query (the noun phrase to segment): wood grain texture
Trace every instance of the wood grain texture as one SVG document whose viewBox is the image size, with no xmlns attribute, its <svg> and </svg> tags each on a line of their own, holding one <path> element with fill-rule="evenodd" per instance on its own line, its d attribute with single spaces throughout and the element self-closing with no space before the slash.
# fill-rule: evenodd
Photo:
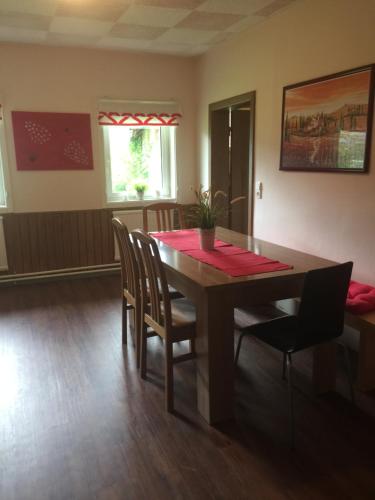
<svg viewBox="0 0 375 500">
<path fill-rule="evenodd" d="M 157 240 L 158 245 L 163 261 L 166 266 L 176 270 L 201 287 L 211 287 L 227 285 L 232 285 L 239 289 L 250 286 L 252 281 L 257 287 L 262 281 L 268 289 L 270 284 L 275 284 L 280 282 L 280 278 L 287 281 L 293 280 L 297 277 L 302 279 L 308 270 L 330 266 L 335 264 L 335 262 L 261 240 L 223 228 L 219 226 L 216 230 L 216 238 L 256 253 L 281 262 L 292 265 L 294 269 L 250 276 L 232 277 L 218 270 L 211 266 L 198 261 L 172 248 L 159 240 Z"/>
<path fill-rule="evenodd" d="M 141 344 L 140 371 L 142 378 L 146 378 L 147 366 L 147 344 L 148 336 L 147 325 L 155 333 L 164 339 L 165 349 L 165 407 L 168 412 L 172 412 L 174 408 L 174 394 L 173 390 L 174 382 L 173 363 L 195 357 L 194 348 L 177 360 L 173 355 L 173 343 L 188 340 L 193 346 L 196 331 L 195 312 L 190 309 L 195 307 L 188 304 L 184 297 L 172 303 L 163 265 L 160 258 L 155 240 L 143 231 L 136 230 L 131 232 L 136 258 L 139 264 L 139 272 L 142 292 L 141 311 Z M 190 314 L 185 313 L 190 310 Z"/>
<path fill-rule="evenodd" d="M 197 308 L 197 339 L 196 343 L 198 408 L 203 417 L 211 424 L 222 422 L 233 417 L 234 372 L 233 367 L 234 346 L 233 325 L 233 308 L 253 305 L 300 296 L 306 271 L 331 266 L 333 262 L 283 247 L 222 228 L 217 228 L 217 237 L 223 241 L 237 245 L 278 261 L 293 265 L 293 269 L 280 272 L 267 273 L 250 276 L 232 277 L 208 265 L 202 263 L 176 250 L 160 241 L 156 240 L 167 275 L 168 282 L 185 296 L 194 302 Z M 318 356 L 314 365 L 314 372 L 328 375 L 331 370 L 328 357 Z M 320 386 L 321 392 L 332 389 L 328 380 L 325 387 L 322 379 Z"/>
<path fill-rule="evenodd" d="M 149 231 L 148 214 L 150 212 L 154 212 L 156 217 L 156 225 L 158 231 L 170 231 L 176 229 L 186 229 L 185 221 L 184 206 L 178 203 L 166 202 L 159 202 L 144 206 L 142 211 L 143 225 L 143 229 L 147 232 Z M 177 224 L 175 224 L 176 216 L 177 214 Z"/>
<path fill-rule="evenodd" d="M 120 276 L 0 288 L 0 366 L 6 369 L 6 392 L 1 389 L 0 434 L 0 499 L 5 500 L 162 500 L 174 498 L 184 500 L 218 499 L 261 500 L 373 500 L 375 491 L 374 420 L 363 409 L 375 416 L 375 400 L 373 395 L 358 395 L 356 409 L 346 400 L 347 382 L 339 373 L 338 384 L 339 394 L 331 393 L 322 398 L 313 397 L 310 386 L 311 359 L 304 352 L 294 357 L 296 393 L 295 398 L 298 449 L 290 454 L 286 432 L 288 421 L 287 386 L 281 379 L 281 357 L 259 342 L 246 338 L 243 343 L 240 364 L 236 372 L 235 407 L 236 420 L 215 428 L 206 424 L 197 412 L 195 361 L 177 364 L 175 368 L 175 414 L 165 413 L 163 405 L 163 376 L 164 347 L 159 338 L 149 339 L 148 363 L 150 379 L 146 382 L 139 377 L 132 342 L 122 348 L 120 280 Z M 175 345 L 175 354 L 183 353 L 187 345 Z"/>
<path fill-rule="evenodd" d="M 240 196 L 245 196 L 245 200 L 233 205 L 229 205 L 229 226 L 232 230 L 247 234 L 252 234 L 248 232 L 249 224 L 249 215 L 251 219 L 251 213 L 249 213 L 249 203 L 253 195 L 252 187 L 249 179 L 252 167 L 250 163 L 250 124 L 251 114 L 254 110 L 240 110 L 232 110 L 231 127 L 231 156 L 230 160 L 231 170 L 231 188 L 229 194 L 229 199 L 233 199 Z"/>
<path fill-rule="evenodd" d="M 114 263 L 114 251 L 113 234 L 111 224 L 112 210 L 102 209 L 104 210 L 94 210 L 62 212 L 4 214 L 4 229 L 9 269 L 9 273 L 18 274 L 40 272 L 58 269 L 93 266 Z"/>
<path fill-rule="evenodd" d="M 374 362 L 375 356 L 375 311 L 360 315 L 355 315 L 347 312 L 345 318 L 345 323 L 359 331 L 360 340 L 359 343 L 358 371 L 357 372 L 357 386 L 360 390 L 367 391 L 375 389 L 375 366 Z"/>
</svg>

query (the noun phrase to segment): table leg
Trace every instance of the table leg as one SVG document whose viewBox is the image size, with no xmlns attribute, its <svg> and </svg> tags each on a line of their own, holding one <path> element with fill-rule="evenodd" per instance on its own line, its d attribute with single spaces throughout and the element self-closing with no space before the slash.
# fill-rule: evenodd
<svg viewBox="0 0 375 500">
<path fill-rule="evenodd" d="M 359 354 L 358 373 L 357 384 L 359 389 L 363 391 L 371 390 L 375 388 L 375 368 L 374 364 L 375 356 L 375 333 L 374 328 L 363 326 L 360 330 L 360 341 Z"/>
<path fill-rule="evenodd" d="M 319 394 L 336 390 L 335 389 L 336 377 L 336 346 L 333 342 L 319 345 L 314 348 L 313 363 L 313 385 L 316 393 Z"/>
<path fill-rule="evenodd" d="M 131 338 L 133 342 L 133 345 L 135 345 L 136 334 L 135 333 L 135 313 L 134 309 L 131 309 L 127 311 L 128 317 L 128 323 L 129 331 L 131 335 Z"/>
<path fill-rule="evenodd" d="M 213 424 L 233 418 L 234 412 L 234 343 L 233 320 L 233 303 L 231 299 L 231 294 L 225 291 L 205 289 L 197 304 L 197 339 L 196 343 L 197 359 L 197 388 L 198 410 L 208 423 Z"/>
</svg>

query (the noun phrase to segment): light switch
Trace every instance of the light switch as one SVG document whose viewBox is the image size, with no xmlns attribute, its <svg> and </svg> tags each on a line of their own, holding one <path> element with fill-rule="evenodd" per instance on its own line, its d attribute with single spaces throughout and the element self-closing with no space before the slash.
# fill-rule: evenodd
<svg viewBox="0 0 375 500">
<path fill-rule="evenodd" d="M 262 199 L 263 190 L 263 186 L 262 182 L 258 181 L 257 183 L 256 181 L 256 196 L 258 199 Z"/>
</svg>

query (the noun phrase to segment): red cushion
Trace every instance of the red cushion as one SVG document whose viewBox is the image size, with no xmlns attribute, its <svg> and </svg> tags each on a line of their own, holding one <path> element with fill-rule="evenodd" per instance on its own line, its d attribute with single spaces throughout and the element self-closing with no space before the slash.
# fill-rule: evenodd
<svg viewBox="0 0 375 500">
<path fill-rule="evenodd" d="M 346 305 L 346 309 L 354 314 L 364 314 L 371 311 L 375 311 L 375 287 L 352 281 L 350 283 Z"/>
</svg>

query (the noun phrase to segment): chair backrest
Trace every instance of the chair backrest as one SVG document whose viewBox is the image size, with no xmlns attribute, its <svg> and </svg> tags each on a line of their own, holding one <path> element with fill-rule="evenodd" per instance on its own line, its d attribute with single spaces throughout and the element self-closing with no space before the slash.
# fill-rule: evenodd
<svg viewBox="0 0 375 500">
<path fill-rule="evenodd" d="M 133 245 L 130 239 L 129 233 L 126 225 L 122 223 L 120 219 L 116 218 L 112 218 L 112 223 L 119 250 L 121 265 L 122 288 L 132 297 L 136 299 L 140 293 L 140 280 L 139 269 Z"/>
<path fill-rule="evenodd" d="M 179 224 L 179 229 L 185 229 L 185 223 L 183 206 L 177 203 L 167 202 L 162 203 L 155 203 L 147 206 L 143 208 L 143 227 L 144 231 L 148 232 L 149 230 L 148 211 L 155 212 L 156 217 L 157 229 L 159 231 L 169 231 L 174 229 L 174 211 L 176 210 L 178 214 Z"/>
<path fill-rule="evenodd" d="M 148 305 L 147 310 L 144 310 L 146 321 L 157 333 L 167 335 L 171 325 L 171 309 L 170 298 L 166 276 L 157 245 L 154 239 L 142 230 L 134 230 L 131 234 L 134 244 L 135 251 L 140 269 L 140 278 L 143 298 L 148 297 Z"/>
<path fill-rule="evenodd" d="M 299 331 L 306 341 L 310 336 L 314 338 L 318 336 L 323 340 L 332 338 L 341 335 L 343 329 L 346 300 L 353 266 L 352 261 L 347 263 L 308 272 L 305 278 L 298 315 Z"/>
</svg>

